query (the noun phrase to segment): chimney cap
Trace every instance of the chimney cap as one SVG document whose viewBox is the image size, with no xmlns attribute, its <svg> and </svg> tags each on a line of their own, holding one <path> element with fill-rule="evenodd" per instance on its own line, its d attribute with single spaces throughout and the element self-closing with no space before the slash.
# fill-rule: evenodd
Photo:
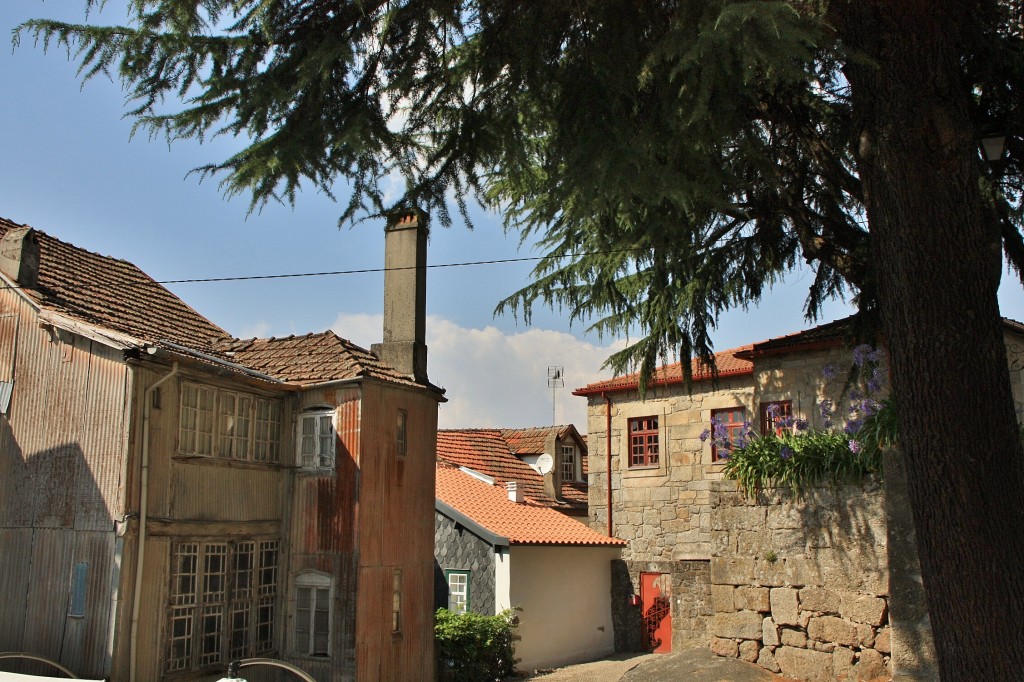
<svg viewBox="0 0 1024 682">
<path fill-rule="evenodd" d="M 426 212 L 414 207 L 392 209 L 384 214 L 387 220 L 385 230 L 422 228 L 427 230 L 429 223 L 429 216 Z"/>
</svg>

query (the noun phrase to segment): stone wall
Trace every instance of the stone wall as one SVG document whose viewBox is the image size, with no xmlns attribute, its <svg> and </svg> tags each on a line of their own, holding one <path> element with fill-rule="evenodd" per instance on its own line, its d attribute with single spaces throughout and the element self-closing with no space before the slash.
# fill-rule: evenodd
<svg viewBox="0 0 1024 682">
<path fill-rule="evenodd" d="M 642 635 L 641 607 L 629 605 L 629 595 L 640 594 L 640 574 L 644 572 L 669 573 L 671 578 L 672 651 L 681 651 L 688 648 L 708 647 L 710 624 L 712 615 L 711 600 L 710 570 L 708 561 L 634 561 L 612 560 L 612 616 L 615 638 L 615 651 L 620 652 L 643 651 Z"/>
<path fill-rule="evenodd" d="M 755 500 L 746 499 L 733 482 L 715 482 L 710 490 L 713 554 L 710 562 L 713 615 L 711 648 L 717 655 L 737 657 L 799 680 L 869 680 L 890 674 L 889 582 L 883 493 L 879 485 L 814 488 L 798 499 L 790 492 L 768 491 Z"/>
</svg>

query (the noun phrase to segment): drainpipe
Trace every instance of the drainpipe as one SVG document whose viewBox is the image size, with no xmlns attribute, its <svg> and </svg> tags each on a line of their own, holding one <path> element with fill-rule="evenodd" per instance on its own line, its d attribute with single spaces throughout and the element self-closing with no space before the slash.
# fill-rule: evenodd
<svg viewBox="0 0 1024 682">
<path fill-rule="evenodd" d="M 177 374 L 180 365 L 175 362 L 171 371 L 148 388 L 144 392 L 143 410 L 144 416 L 142 438 L 142 457 L 140 479 L 139 534 L 134 587 L 130 636 L 130 682 L 137 682 L 137 651 L 138 629 L 141 600 L 141 587 L 143 583 L 143 573 L 148 505 L 148 482 L 149 466 L 150 426 L 153 394 L 159 386 Z"/>
<path fill-rule="evenodd" d="M 607 518 L 608 530 L 607 535 L 614 538 L 613 525 L 612 498 L 612 455 L 611 410 L 611 401 L 606 391 L 601 393 L 604 398 L 606 403 L 606 454 L 607 492 Z"/>
</svg>

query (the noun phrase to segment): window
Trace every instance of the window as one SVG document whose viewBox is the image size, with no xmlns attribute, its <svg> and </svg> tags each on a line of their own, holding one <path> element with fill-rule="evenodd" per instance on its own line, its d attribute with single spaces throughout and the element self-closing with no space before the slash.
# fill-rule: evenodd
<svg viewBox="0 0 1024 682">
<path fill-rule="evenodd" d="M 396 452 L 399 457 L 404 457 L 407 453 L 407 426 L 408 416 L 406 410 L 398 410 L 397 417 L 396 444 Z"/>
<path fill-rule="evenodd" d="M 296 599 L 294 649 L 297 654 L 318 657 L 329 657 L 330 626 L 331 578 L 327 575 L 319 573 L 302 573 L 296 580 Z"/>
<path fill-rule="evenodd" d="M 629 467 L 656 466 L 659 462 L 659 449 L 658 418 L 654 416 L 632 418 L 628 419 L 629 438 Z"/>
<path fill-rule="evenodd" d="M 84 617 L 86 614 L 86 596 L 89 565 L 87 562 L 77 562 L 73 564 L 71 580 L 71 591 L 69 603 L 68 615 L 74 617 Z"/>
<path fill-rule="evenodd" d="M 792 417 L 792 405 L 791 401 L 774 401 L 760 404 L 760 429 L 762 434 L 767 434 L 773 432 L 780 436 L 787 423 L 791 423 Z"/>
<path fill-rule="evenodd" d="M 393 570 L 393 590 L 392 613 L 392 633 L 397 633 L 401 632 L 401 590 L 402 570 L 397 568 Z"/>
<path fill-rule="evenodd" d="M 180 432 L 180 441 L 179 448 L 182 453 L 211 456 L 214 454 L 214 421 L 215 389 L 184 382 L 181 387 Z"/>
<path fill-rule="evenodd" d="M 219 437 L 218 456 L 239 459 L 249 459 L 251 414 L 252 410 L 252 398 L 245 395 L 220 390 L 219 395 L 218 429 Z"/>
<path fill-rule="evenodd" d="M 256 398 L 255 403 L 254 433 L 253 448 L 253 460 L 259 462 L 279 462 L 280 425 L 281 419 L 281 405 L 277 402 Z"/>
<path fill-rule="evenodd" d="M 447 570 L 446 575 L 449 595 L 448 604 L 448 610 L 453 613 L 458 614 L 465 613 L 469 608 L 469 589 L 470 571 L 460 570 Z"/>
<path fill-rule="evenodd" d="M 301 467 L 311 469 L 333 468 L 334 464 L 335 450 L 335 435 L 333 423 L 333 410 L 318 410 L 303 414 L 300 419 L 299 456 L 299 463 Z"/>
<path fill-rule="evenodd" d="M 279 462 L 281 402 L 188 382 L 182 382 L 179 424 L 179 452 L 188 455 L 211 456 L 268 463 Z"/>
<path fill-rule="evenodd" d="M 711 415 L 712 424 L 711 431 L 714 436 L 712 440 L 712 462 L 727 459 L 732 448 L 741 440 L 747 428 L 745 408 L 738 407 L 712 410 Z M 723 436 L 727 444 L 719 443 Z"/>
<path fill-rule="evenodd" d="M 577 464 L 576 449 L 574 445 L 561 445 L 561 476 L 563 482 L 578 481 L 577 470 Z"/>
<path fill-rule="evenodd" d="M 277 571 L 279 540 L 249 540 L 245 541 L 175 542 L 172 547 L 170 596 L 167 613 L 169 638 L 166 671 L 170 673 L 224 665 L 228 660 L 262 654 L 272 650 L 274 613 L 277 596 Z"/>
</svg>

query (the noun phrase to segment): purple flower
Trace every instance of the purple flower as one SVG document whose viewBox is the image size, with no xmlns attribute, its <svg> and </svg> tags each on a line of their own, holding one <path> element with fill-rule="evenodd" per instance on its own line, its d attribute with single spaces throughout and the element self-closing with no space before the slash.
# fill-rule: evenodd
<svg viewBox="0 0 1024 682">
<path fill-rule="evenodd" d="M 822 418 L 826 420 L 830 420 L 832 416 L 834 408 L 834 405 L 832 401 L 828 399 L 822 399 L 819 403 L 819 408 Z"/>
<path fill-rule="evenodd" d="M 706 442 L 710 436 L 710 430 L 708 429 L 704 429 L 700 435 L 700 439 L 702 442 Z"/>
<path fill-rule="evenodd" d="M 862 448 L 861 444 L 856 440 L 850 440 L 848 445 L 851 453 L 856 454 L 860 452 Z"/>
<path fill-rule="evenodd" d="M 827 380 L 831 380 L 835 379 L 838 374 L 838 369 L 833 363 L 829 363 L 823 366 L 822 372 L 822 376 Z"/>
<path fill-rule="evenodd" d="M 881 406 L 876 400 L 868 398 L 862 401 L 858 406 L 860 411 L 863 416 L 869 416 L 877 412 Z"/>
<path fill-rule="evenodd" d="M 720 460 L 727 460 L 730 458 L 730 454 L 728 451 L 720 450 L 719 451 L 717 455 L 719 461 Z"/>
<path fill-rule="evenodd" d="M 844 428 L 844 432 L 849 435 L 855 434 L 861 429 L 862 425 L 862 420 L 849 420 Z"/>
<path fill-rule="evenodd" d="M 788 460 L 793 456 L 794 452 L 791 448 L 787 446 L 783 446 L 780 451 L 780 458 L 784 460 Z"/>
<path fill-rule="evenodd" d="M 767 416 L 773 420 L 779 416 L 780 404 L 774 403 L 768 406 L 766 410 Z"/>
<path fill-rule="evenodd" d="M 797 419 L 795 422 L 795 427 L 797 431 L 806 431 L 809 427 L 809 422 L 804 419 Z"/>
<path fill-rule="evenodd" d="M 862 367 L 866 364 L 872 363 L 877 363 L 878 359 L 878 352 L 872 347 L 866 344 L 862 344 L 853 349 L 853 354 L 854 364 L 858 367 Z"/>
</svg>

